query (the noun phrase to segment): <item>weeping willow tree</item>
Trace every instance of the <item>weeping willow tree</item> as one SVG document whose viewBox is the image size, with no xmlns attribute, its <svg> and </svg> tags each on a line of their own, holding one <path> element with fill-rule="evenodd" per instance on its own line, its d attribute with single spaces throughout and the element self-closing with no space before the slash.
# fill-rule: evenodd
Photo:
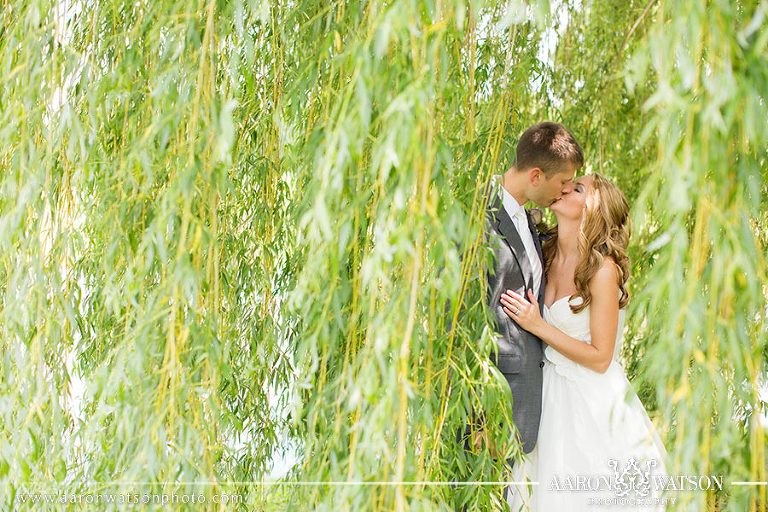
<svg viewBox="0 0 768 512">
<path fill-rule="evenodd" d="M 506 480 L 506 468 L 487 451 L 467 452 L 455 437 L 473 410 L 499 420 L 488 425 L 489 440 L 516 455 L 508 387 L 487 359 L 494 340 L 482 288 L 490 255 L 482 245 L 483 187 L 511 164 L 517 136 L 536 120 L 555 119 L 570 127 L 587 151 L 587 170 L 609 175 L 625 190 L 633 206 L 632 295 L 624 363 L 663 436 L 674 474 L 723 474 L 728 483 L 722 491 L 678 494 L 677 510 L 764 510 L 767 487 L 729 482 L 766 481 L 766 273 L 768 141 L 768 5 L 757 1 L 523 1 L 299 2 L 126 2 L 118 0 L 1 1 L 0 18 L 0 411 L 0 489 L 4 507 L 15 508 L 24 492 L 133 492 L 240 493 L 248 510 L 279 493 L 288 505 L 314 509 L 419 510 L 502 507 L 502 485 L 460 485 L 455 482 Z M 291 442 L 301 459 L 279 485 L 264 485 L 271 462 Z"/>
</svg>

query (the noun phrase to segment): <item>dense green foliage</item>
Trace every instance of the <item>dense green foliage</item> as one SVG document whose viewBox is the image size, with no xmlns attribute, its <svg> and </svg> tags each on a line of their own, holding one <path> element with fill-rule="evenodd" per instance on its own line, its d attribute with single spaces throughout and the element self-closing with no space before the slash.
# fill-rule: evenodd
<svg viewBox="0 0 768 512">
<path fill-rule="evenodd" d="M 507 477 L 504 465 L 484 453 L 467 453 L 453 438 L 472 408 L 501 421 L 488 432 L 495 443 L 510 439 L 510 390 L 486 358 L 493 341 L 482 288 L 489 254 L 481 244 L 484 184 L 510 166 L 517 137 L 529 125 L 544 118 L 564 122 L 586 149 L 586 172 L 599 171 L 618 182 L 633 207 L 631 301 L 624 354 L 626 367 L 664 439 L 676 474 L 724 474 L 727 481 L 766 480 L 766 355 L 768 196 L 768 5 L 756 0 L 589 0 L 484 2 L 414 0 L 389 2 L 243 1 L 0 0 L 0 499 L 6 509 L 21 491 L 116 492 L 140 489 L 243 493 L 253 508 L 271 488 L 258 485 L 288 438 L 298 445 L 301 460 L 285 481 L 368 481 L 369 485 L 282 485 L 279 502 L 317 510 L 452 510 L 462 502 L 486 511 L 500 505 L 502 486 L 382 485 L 374 482 L 500 481 Z M 681 494 L 678 510 L 765 510 L 766 486 L 726 486 L 723 492 Z"/>
</svg>

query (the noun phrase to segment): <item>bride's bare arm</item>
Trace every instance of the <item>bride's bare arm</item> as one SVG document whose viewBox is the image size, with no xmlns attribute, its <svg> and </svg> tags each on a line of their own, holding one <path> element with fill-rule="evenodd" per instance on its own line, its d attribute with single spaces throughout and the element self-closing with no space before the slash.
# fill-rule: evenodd
<svg viewBox="0 0 768 512">
<path fill-rule="evenodd" d="M 543 320 L 539 312 L 538 304 L 529 290 L 527 301 L 517 294 L 509 290 L 501 296 L 505 312 L 522 327 L 535 335 L 562 354 L 575 362 L 600 373 L 605 372 L 611 364 L 617 334 L 619 310 L 617 270 L 615 264 L 607 257 L 600 268 L 590 280 L 590 290 L 592 297 L 590 308 L 590 320 L 591 344 L 573 338 Z"/>
</svg>

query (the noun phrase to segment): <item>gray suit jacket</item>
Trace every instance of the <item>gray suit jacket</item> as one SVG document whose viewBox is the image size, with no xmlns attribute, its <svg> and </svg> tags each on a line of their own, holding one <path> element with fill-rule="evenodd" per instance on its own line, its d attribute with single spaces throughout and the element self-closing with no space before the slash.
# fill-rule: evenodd
<svg viewBox="0 0 768 512">
<path fill-rule="evenodd" d="M 500 299 L 505 290 L 510 289 L 527 297 L 526 290 L 533 289 L 533 273 L 521 237 L 503 205 L 500 192 L 493 180 L 486 191 L 489 197 L 485 223 L 485 240 L 494 253 L 494 263 L 487 271 L 488 287 L 487 301 L 495 319 L 497 338 L 498 357 L 491 353 L 491 358 L 508 382 L 513 396 L 513 420 L 520 433 L 524 453 L 530 453 L 536 443 L 541 412 L 542 390 L 543 344 L 540 339 L 518 326 L 504 311 Z M 540 238 L 530 216 L 526 211 L 528 222 L 539 258 L 543 262 Z M 539 308 L 542 309 L 545 284 L 543 272 L 538 295 Z"/>
</svg>

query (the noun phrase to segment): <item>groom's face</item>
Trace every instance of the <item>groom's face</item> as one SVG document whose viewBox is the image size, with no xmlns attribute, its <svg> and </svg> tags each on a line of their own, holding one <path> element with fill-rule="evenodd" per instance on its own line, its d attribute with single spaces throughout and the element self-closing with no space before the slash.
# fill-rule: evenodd
<svg viewBox="0 0 768 512">
<path fill-rule="evenodd" d="M 560 198 L 571 191 L 573 187 L 573 179 L 577 168 L 573 165 L 566 165 L 561 171 L 553 174 L 547 177 L 542 171 L 538 181 L 537 192 L 538 198 L 535 200 L 539 205 L 547 207 Z"/>
</svg>

